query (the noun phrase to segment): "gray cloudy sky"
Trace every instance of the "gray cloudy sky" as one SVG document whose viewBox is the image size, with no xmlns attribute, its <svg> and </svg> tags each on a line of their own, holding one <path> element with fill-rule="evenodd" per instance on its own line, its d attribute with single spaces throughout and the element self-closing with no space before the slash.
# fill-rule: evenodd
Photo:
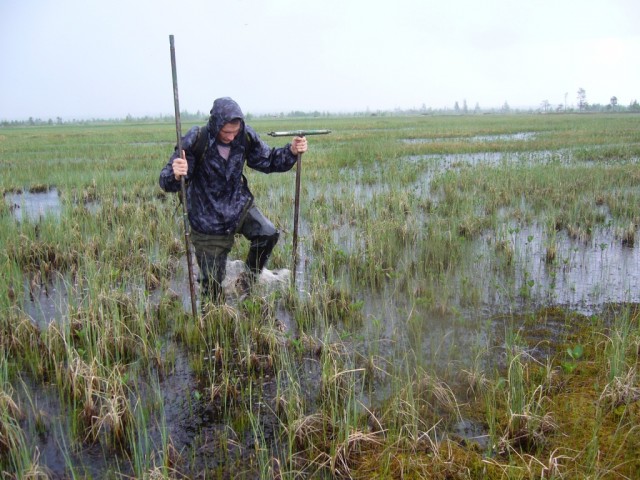
<svg viewBox="0 0 640 480">
<path fill-rule="evenodd" d="M 484 108 L 502 106 L 506 100 L 511 107 L 538 107 L 544 99 L 552 104 L 575 104 L 578 88 L 585 88 L 588 102 L 606 104 L 614 94 L 622 106 L 640 98 L 640 0 L 245 0 L 99 0 L 0 0 L 0 120 L 35 118 L 115 118 L 173 113 L 169 35 L 175 36 L 181 110 L 207 112 L 216 96 L 232 96 L 249 113 L 277 113 L 295 110 L 339 112 L 419 107 L 452 108 L 456 101 Z"/>
</svg>

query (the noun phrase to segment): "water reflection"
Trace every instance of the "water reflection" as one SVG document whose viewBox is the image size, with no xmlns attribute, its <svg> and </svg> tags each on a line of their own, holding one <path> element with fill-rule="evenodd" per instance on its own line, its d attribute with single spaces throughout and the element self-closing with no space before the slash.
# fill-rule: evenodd
<svg viewBox="0 0 640 480">
<path fill-rule="evenodd" d="M 539 134 L 536 132 L 516 132 L 518 133 L 487 135 L 479 135 L 467 137 L 447 137 L 425 138 L 402 139 L 403 142 L 412 144 L 429 143 L 456 142 L 486 143 L 508 141 L 527 141 L 532 140 Z"/>
<path fill-rule="evenodd" d="M 5 201 L 10 207 L 13 212 L 16 219 L 20 221 L 33 220 L 37 220 L 42 217 L 49 215 L 59 218 L 61 211 L 61 203 L 58 190 L 54 188 L 47 191 L 34 193 L 30 192 L 14 193 L 9 193 L 5 194 Z"/>
<path fill-rule="evenodd" d="M 499 238 L 493 233 L 487 233 L 474 243 L 474 257 L 476 261 L 470 273 L 484 279 L 475 286 L 481 289 L 483 303 L 499 310 L 519 303 L 542 306 L 556 305 L 566 307 L 583 314 L 594 314 L 600 311 L 605 304 L 612 303 L 640 302 L 640 249 L 623 246 L 622 241 L 608 228 L 595 229 L 588 243 L 570 237 L 566 232 L 555 232 L 552 240 L 540 225 L 509 226 Z M 512 269 L 496 266 L 495 250 L 498 242 L 506 242 L 513 253 Z M 548 248 L 553 248 L 555 257 L 552 261 L 547 258 Z"/>
</svg>

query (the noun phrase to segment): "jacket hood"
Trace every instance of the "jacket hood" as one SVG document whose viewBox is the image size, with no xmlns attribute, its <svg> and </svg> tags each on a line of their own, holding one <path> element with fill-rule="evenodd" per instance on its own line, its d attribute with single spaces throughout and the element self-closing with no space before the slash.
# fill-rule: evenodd
<svg viewBox="0 0 640 480">
<path fill-rule="evenodd" d="M 229 97 L 223 97 L 215 100 L 212 107 L 208 123 L 209 130 L 213 138 L 217 137 L 219 132 L 225 124 L 235 119 L 239 119 L 242 120 L 242 128 L 244 131 L 244 116 L 239 104 Z"/>
</svg>

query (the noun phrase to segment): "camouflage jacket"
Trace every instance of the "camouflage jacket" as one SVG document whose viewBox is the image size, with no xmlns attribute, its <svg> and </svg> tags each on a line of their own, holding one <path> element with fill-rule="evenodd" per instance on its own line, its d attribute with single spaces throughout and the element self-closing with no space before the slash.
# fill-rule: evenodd
<svg viewBox="0 0 640 480">
<path fill-rule="evenodd" d="M 246 205 L 254 200 L 243 173 L 245 162 L 251 168 L 265 173 L 289 171 L 295 164 L 297 157 L 291 153 L 290 143 L 281 148 L 270 148 L 250 126 L 245 124 L 243 114 L 237 103 L 230 98 L 225 97 L 215 100 L 207 126 L 202 128 L 196 126 L 190 129 L 182 139 L 182 147 L 185 152 L 188 165 L 188 173 L 185 178 L 187 185 L 187 204 L 190 226 L 200 233 L 212 235 L 230 235 L 236 231 L 240 217 Z M 232 142 L 228 160 L 223 160 L 216 147 L 216 138 L 223 125 L 236 118 L 242 119 L 242 128 Z M 172 161 L 179 156 L 176 148 L 169 161 L 161 171 L 159 181 L 160 187 L 166 192 L 180 192 L 180 182 L 175 179 L 172 168 Z M 202 159 L 197 159 L 194 148 L 200 129 L 209 136 L 209 145 Z"/>
</svg>

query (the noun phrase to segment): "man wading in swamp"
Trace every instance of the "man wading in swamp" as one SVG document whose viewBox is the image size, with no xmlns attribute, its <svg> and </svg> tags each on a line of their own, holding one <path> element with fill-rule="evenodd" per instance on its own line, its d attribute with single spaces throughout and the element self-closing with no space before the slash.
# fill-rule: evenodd
<svg viewBox="0 0 640 480">
<path fill-rule="evenodd" d="M 288 171 L 296 164 L 297 155 L 307 152 L 307 142 L 305 137 L 296 137 L 282 148 L 270 148 L 250 126 L 245 124 L 243 114 L 238 104 L 231 98 L 223 97 L 215 100 L 206 127 L 192 127 L 182 139 L 183 155 L 176 150 L 160 173 L 159 184 L 165 192 L 180 192 L 180 177 L 184 175 L 187 185 L 187 203 L 191 239 L 200 271 L 201 307 L 205 303 L 204 299 L 208 298 L 217 303 L 224 303 L 222 283 L 225 276 L 227 256 L 233 246 L 235 235 L 240 233 L 251 242 L 246 262 L 250 272 L 244 286 L 247 291 L 258 278 L 279 238 L 279 232 L 254 204 L 254 199 L 243 173 L 245 162 L 251 168 L 266 173 Z"/>
</svg>

